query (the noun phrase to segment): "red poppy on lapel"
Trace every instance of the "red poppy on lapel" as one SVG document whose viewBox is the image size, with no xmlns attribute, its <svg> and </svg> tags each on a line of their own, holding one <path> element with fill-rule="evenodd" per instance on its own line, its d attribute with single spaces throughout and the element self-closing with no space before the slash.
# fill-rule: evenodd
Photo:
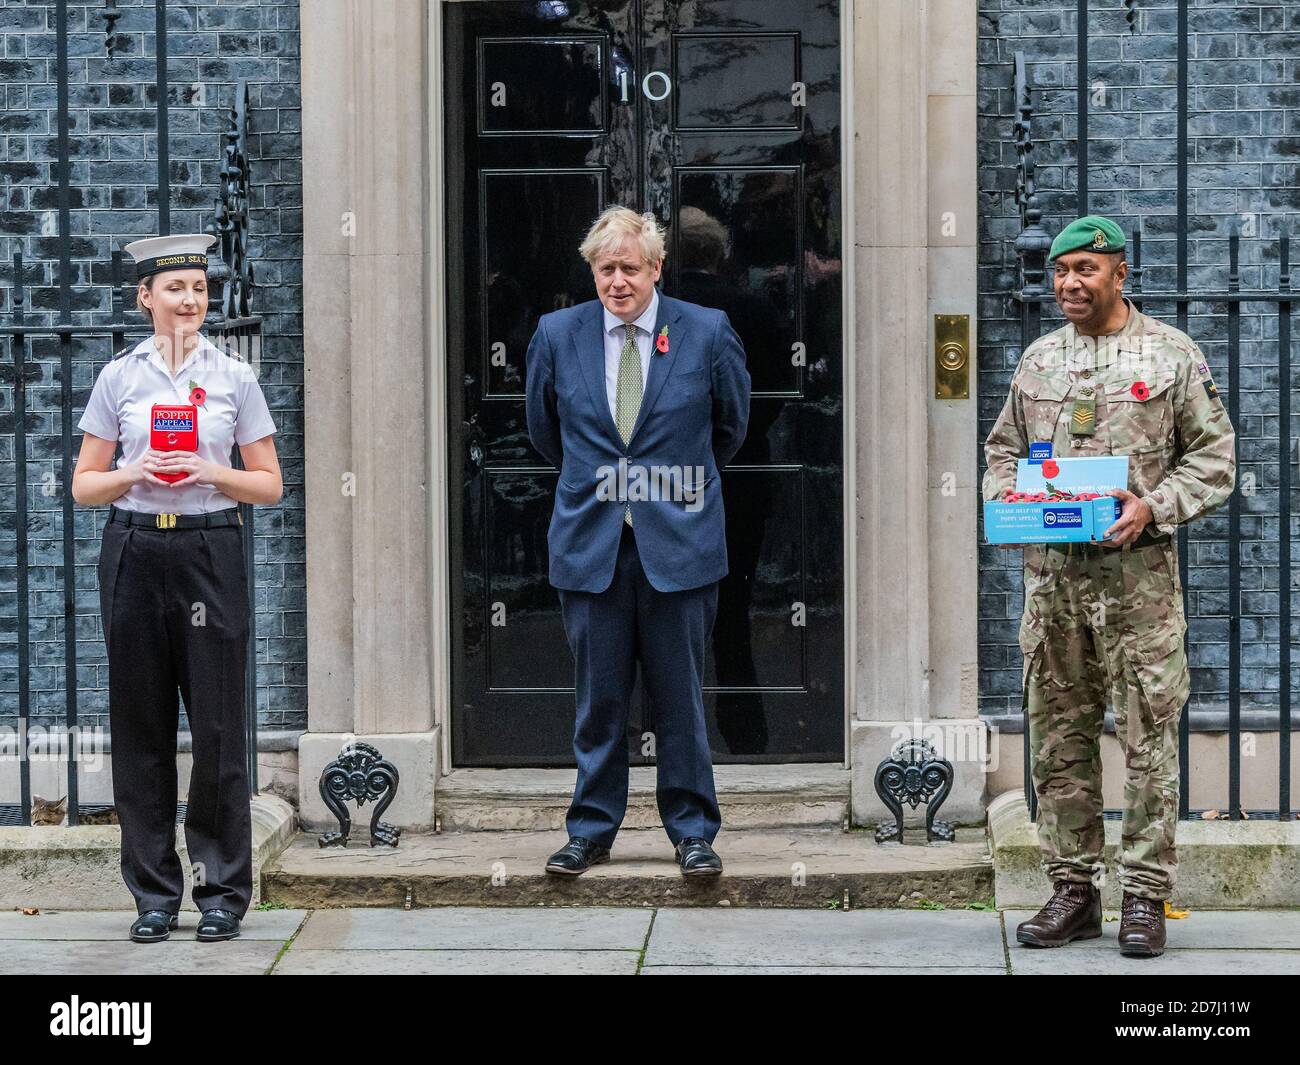
<svg viewBox="0 0 1300 1065">
<path fill-rule="evenodd" d="M 666 323 L 661 329 L 659 334 L 656 339 L 656 347 L 659 353 L 667 353 L 669 349 L 668 332 L 668 327 Z"/>
<path fill-rule="evenodd" d="M 1150 395 L 1148 387 L 1143 381 L 1139 380 L 1132 385 L 1131 392 L 1136 399 L 1140 401 L 1145 401 Z"/>
</svg>

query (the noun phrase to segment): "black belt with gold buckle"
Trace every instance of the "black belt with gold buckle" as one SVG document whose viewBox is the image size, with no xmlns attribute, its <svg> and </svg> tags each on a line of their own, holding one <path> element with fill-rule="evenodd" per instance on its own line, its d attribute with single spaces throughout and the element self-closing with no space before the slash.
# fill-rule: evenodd
<svg viewBox="0 0 1300 1065">
<path fill-rule="evenodd" d="M 132 526 L 140 526 L 158 529 L 171 529 L 206 528 L 243 525 L 242 518 L 238 506 L 202 514 L 156 513 L 137 512 L 123 509 L 112 505 L 110 509 L 109 520 Z"/>
<path fill-rule="evenodd" d="M 1056 542 L 1045 544 L 1047 548 L 1067 553 L 1081 553 L 1085 550 L 1099 551 L 1100 550 L 1111 551 L 1117 549 L 1113 546 L 1107 546 L 1106 542 L 1098 541 L 1087 541 L 1085 542 L 1068 542 L 1062 543 Z M 1134 549 L 1168 543 L 1173 539 L 1170 535 L 1154 533 L 1149 525 L 1130 546 Z"/>
</svg>

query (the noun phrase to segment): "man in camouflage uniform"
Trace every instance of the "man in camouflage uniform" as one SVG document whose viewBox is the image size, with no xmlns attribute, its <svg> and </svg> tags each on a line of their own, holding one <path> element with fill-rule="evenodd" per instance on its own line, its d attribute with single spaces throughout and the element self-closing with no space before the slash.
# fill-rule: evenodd
<svg viewBox="0 0 1300 1065">
<path fill-rule="evenodd" d="M 1000 499 L 1015 483 L 1017 459 L 1028 456 L 1030 442 L 1052 441 L 1052 457 L 1127 455 L 1129 488 L 1114 491 L 1123 508 L 1105 543 L 1024 545 L 1025 602 L 1019 637 L 1043 871 L 1055 882 L 1053 896 L 1038 914 L 1016 930 L 1020 944 L 1051 947 L 1101 935 L 1100 881 L 1104 841 L 1100 744 L 1107 691 L 1114 709 L 1116 738 L 1126 753 L 1120 877 L 1123 896 L 1119 942 L 1124 955 L 1160 955 L 1165 945 L 1164 902 L 1171 894 L 1176 867 L 1175 834 L 1178 794 L 1177 720 L 1191 690 L 1183 639 L 1186 629 L 1174 529 L 1222 505 L 1235 487 L 1235 435 L 1203 354 L 1186 334 L 1138 311 L 1122 292 L 1126 271 L 1124 232 L 1111 220 L 1089 215 L 1068 225 L 1051 245 L 1055 297 L 1069 323 L 1032 343 L 1020 358 L 1006 402 L 984 446 L 988 467 L 982 486 L 984 500 Z"/>
</svg>

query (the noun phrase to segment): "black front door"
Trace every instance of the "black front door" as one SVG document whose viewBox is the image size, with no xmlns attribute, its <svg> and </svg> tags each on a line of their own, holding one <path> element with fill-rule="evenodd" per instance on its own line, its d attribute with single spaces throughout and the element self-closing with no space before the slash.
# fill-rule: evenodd
<svg viewBox="0 0 1300 1065">
<path fill-rule="evenodd" d="M 747 441 L 722 476 L 730 573 L 723 581 L 704 685 L 712 748 L 717 762 L 837 761 L 844 755 L 844 623 L 839 4 L 780 0 L 611 0 L 587 3 L 491 1 L 444 3 L 451 552 L 454 764 L 480 766 L 572 765 L 573 661 L 562 628 L 557 594 L 547 581 L 547 538 L 557 474 L 529 445 L 524 410 L 525 351 L 542 313 L 595 298 L 592 273 L 576 250 L 593 220 L 609 204 L 651 210 L 670 232 L 661 290 L 670 296 L 726 310 L 745 346 L 753 390 Z M 638 682 L 628 730 L 632 762 L 652 762 L 654 711 Z"/>
</svg>

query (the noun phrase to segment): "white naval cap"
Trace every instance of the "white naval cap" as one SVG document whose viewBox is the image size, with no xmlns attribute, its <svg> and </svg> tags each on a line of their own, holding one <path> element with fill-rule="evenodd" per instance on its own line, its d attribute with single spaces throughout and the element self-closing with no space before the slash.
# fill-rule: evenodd
<svg viewBox="0 0 1300 1065">
<path fill-rule="evenodd" d="M 216 236 L 206 233 L 190 233 L 155 237 L 138 240 L 127 244 L 124 249 L 135 259 L 138 281 L 165 270 L 198 268 L 206 270 L 208 263 L 207 251 L 217 240 Z"/>
</svg>

